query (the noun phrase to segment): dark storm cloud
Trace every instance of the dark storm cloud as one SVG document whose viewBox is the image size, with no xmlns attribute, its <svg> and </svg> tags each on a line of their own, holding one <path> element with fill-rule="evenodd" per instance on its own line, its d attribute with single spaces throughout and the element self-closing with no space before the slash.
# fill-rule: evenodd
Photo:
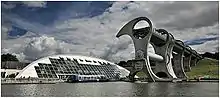
<svg viewBox="0 0 220 98">
<path fill-rule="evenodd" d="M 219 18 L 218 12 L 218 8 L 216 7 L 217 8 L 213 8 L 205 11 L 193 17 L 188 18 L 186 17 L 187 18 L 182 18 L 178 19 L 178 17 L 176 20 L 169 22 L 171 23 L 165 24 L 163 25 L 166 27 L 170 27 L 174 29 L 180 30 L 190 28 L 197 28 L 209 26 L 216 25 L 214 24 L 218 23 L 218 16 Z"/>
<path fill-rule="evenodd" d="M 218 23 L 219 13 L 218 6 L 219 6 L 218 2 L 174 2 L 174 3 L 162 5 L 155 8 L 153 11 L 155 13 L 153 19 L 155 20 L 163 17 L 164 20 L 169 20 L 156 25 L 161 26 L 168 28 L 179 30 L 182 30 L 190 28 L 199 28 L 208 26 L 212 26 Z M 162 20 L 161 18 L 160 20 Z"/>
</svg>

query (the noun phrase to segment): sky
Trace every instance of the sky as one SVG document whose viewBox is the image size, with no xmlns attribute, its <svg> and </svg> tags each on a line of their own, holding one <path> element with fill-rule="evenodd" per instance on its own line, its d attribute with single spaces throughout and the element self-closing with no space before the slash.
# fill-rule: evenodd
<svg viewBox="0 0 220 98">
<path fill-rule="evenodd" d="M 125 1 L 110 2 L 106 1 L 75 1 L 69 2 L 47 1 L 23 1 L 25 2 L 1 1 L 1 54 L 10 53 L 17 56 L 20 61 L 29 62 L 46 56 L 60 54 L 72 54 L 96 57 L 108 60 L 117 63 L 122 60 L 126 60 L 134 58 L 134 46 L 132 40 L 126 35 L 116 39 L 116 35 L 122 26 L 131 20 L 140 16 L 147 17 L 152 21 L 154 28 L 162 28 L 174 35 L 175 39 L 181 40 L 199 53 L 210 52 L 219 52 L 219 5 L 218 1 L 176 1 L 178 2 L 170 1 L 131 1 L 133 2 Z"/>
</svg>

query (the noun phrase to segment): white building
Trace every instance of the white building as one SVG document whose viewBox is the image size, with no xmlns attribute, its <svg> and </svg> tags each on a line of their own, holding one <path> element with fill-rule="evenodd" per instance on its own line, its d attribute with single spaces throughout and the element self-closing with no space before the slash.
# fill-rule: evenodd
<svg viewBox="0 0 220 98">
<path fill-rule="evenodd" d="M 30 77 L 37 78 L 56 78 L 65 79 L 70 75 L 76 75 L 74 74 L 81 75 L 95 75 L 93 76 L 99 75 L 103 75 L 107 78 L 116 80 L 123 77 L 128 76 L 129 72 L 129 71 L 113 63 L 102 59 L 84 56 L 74 55 L 52 55 L 54 56 L 50 56 L 42 58 L 31 63 L 22 70 L 16 77 L 17 78 L 26 78 Z"/>
</svg>

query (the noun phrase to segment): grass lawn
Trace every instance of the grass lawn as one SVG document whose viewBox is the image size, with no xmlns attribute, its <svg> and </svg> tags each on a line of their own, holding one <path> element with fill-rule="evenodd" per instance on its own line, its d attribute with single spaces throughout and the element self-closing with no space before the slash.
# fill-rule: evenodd
<svg viewBox="0 0 220 98">
<path fill-rule="evenodd" d="M 211 78 L 219 78 L 219 62 L 218 60 L 210 59 L 207 58 L 207 59 L 200 60 L 197 65 L 191 68 L 192 69 L 189 73 L 188 71 L 187 74 L 190 80 L 191 79 L 195 77 L 202 76 L 207 76 Z"/>
<path fill-rule="evenodd" d="M 210 59 L 202 59 L 204 60 L 200 60 L 197 64 L 197 65 L 191 68 L 191 71 L 186 73 L 189 78 L 189 79 L 193 79 L 194 77 L 203 76 L 207 76 L 211 78 L 219 78 L 219 62 L 218 60 Z M 146 75 L 142 72 L 138 72 L 136 75 L 140 77 L 146 77 Z"/>
</svg>

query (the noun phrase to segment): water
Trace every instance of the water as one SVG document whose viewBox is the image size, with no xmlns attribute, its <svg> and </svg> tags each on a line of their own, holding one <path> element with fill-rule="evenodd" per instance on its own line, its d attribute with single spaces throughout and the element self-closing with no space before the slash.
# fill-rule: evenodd
<svg viewBox="0 0 220 98">
<path fill-rule="evenodd" d="M 193 96 L 200 97 L 198 96 L 211 97 L 211 96 L 215 97 L 219 96 L 219 83 L 217 82 L 198 82 L 170 83 L 166 82 L 150 83 L 140 83 L 118 82 L 95 82 L 93 83 L 71 83 L 49 84 L 39 84 L 7 85 L 1 85 L 1 96 L 3 97 L 24 96 L 30 96 L 28 97 L 37 96 L 43 96 L 50 97 L 54 96 L 59 97 L 69 97 L 67 96 L 74 97 L 80 96 L 85 97 L 118 97 L 120 96 L 129 97 L 140 96 L 138 97 L 145 96 L 143 97 L 152 96 L 156 96 L 160 97 L 169 96 L 182 96 L 189 97 Z"/>
</svg>

